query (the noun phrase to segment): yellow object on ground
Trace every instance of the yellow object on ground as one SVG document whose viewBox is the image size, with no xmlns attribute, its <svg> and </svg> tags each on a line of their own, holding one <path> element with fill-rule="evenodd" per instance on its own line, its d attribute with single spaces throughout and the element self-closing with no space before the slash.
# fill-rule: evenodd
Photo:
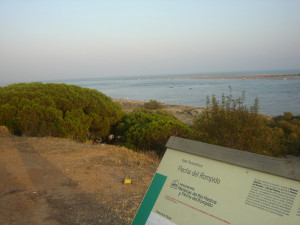
<svg viewBox="0 0 300 225">
<path fill-rule="evenodd" d="M 125 179 L 124 182 L 124 184 L 131 184 L 132 183 L 131 179 Z"/>
</svg>

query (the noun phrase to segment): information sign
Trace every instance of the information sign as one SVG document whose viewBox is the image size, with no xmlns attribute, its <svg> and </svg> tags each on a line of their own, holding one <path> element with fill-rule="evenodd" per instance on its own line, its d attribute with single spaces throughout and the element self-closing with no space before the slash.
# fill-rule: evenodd
<svg viewBox="0 0 300 225">
<path fill-rule="evenodd" d="M 167 150 L 159 166 L 132 225 L 170 225 L 229 224 L 242 225 L 265 224 L 280 225 L 284 224 L 295 225 L 300 225 L 300 164 L 299 158 L 277 159 L 217 146 L 171 137 L 167 144 Z"/>
</svg>

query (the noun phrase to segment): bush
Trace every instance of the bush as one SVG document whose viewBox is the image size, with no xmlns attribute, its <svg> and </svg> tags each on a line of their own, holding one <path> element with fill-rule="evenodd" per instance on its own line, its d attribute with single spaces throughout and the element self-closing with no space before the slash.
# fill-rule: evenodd
<svg viewBox="0 0 300 225">
<path fill-rule="evenodd" d="M 145 109 L 152 110 L 162 109 L 163 107 L 163 105 L 155 100 L 151 100 L 148 102 L 144 103 L 144 106 L 143 106 Z"/>
<path fill-rule="evenodd" d="M 165 145 L 167 141 L 170 136 L 176 136 L 188 138 L 192 132 L 188 126 L 174 118 L 160 113 L 153 112 L 146 110 L 139 110 L 128 114 L 124 116 L 123 120 L 119 124 L 116 129 L 118 134 L 119 135 L 123 136 L 122 145 L 135 150 L 152 150 L 156 151 L 160 155 L 162 155 L 165 149 Z"/>
<path fill-rule="evenodd" d="M 6 125 L 11 133 L 19 135 L 38 136 L 48 136 L 67 137 L 82 141 L 86 140 L 88 133 L 90 137 L 104 137 L 108 135 L 112 126 L 121 120 L 123 113 L 119 105 L 115 103 L 108 97 L 97 91 L 72 85 L 58 84 L 28 83 L 17 84 L 9 85 L 0 89 L 0 125 Z"/>
<path fill-rule="evenodd" d="M 300 116 L 295 116 L 291 113 L 290 112 L 286 112 L 283 116 L 279 116 L 275 117 L 271 120 L 269 125 L 274 129 L 277 129 L 280 133 L 279 139 L 280 141 L 282 151 L 285 151 L 287 155 L 288 154 L 296 155 L 300 155 Z"/>
<path fill-rule="evenodd" d="M 195 134 L 195 139 L 212 144 L 243 150 L 256 153 L 275 156 L 283 154 L 280 149 L 278 138 L 280 135 L 280 131 L 271 129 L 267 124 L 267 117 L 258 114 L 258 99 L 256 99 L 252 107 L 248 108 L 244 105 L 245 96 L 244 92 L 242 97 L 235 99 L 230 95 L 226 97 L 222 94 L 222 102 L 218 101 L 214 95 L 211 99 L 207 96 L 207 107 L 204 112 L 194 119 L 194 123 L 193 127 Z"/>
<path fill-rule="evenodd" d="M 174 119 L 176 119 L 176 118 L 172 112 L 160 109 L 156 110 L 150 110 L 143 107 L 141 108 L 135 108 L 134 111 L 136 113 L 144 112 L 145 113 L 152 113 L 159 114 L 163 116 L 170 117 Z"/>
</svg>

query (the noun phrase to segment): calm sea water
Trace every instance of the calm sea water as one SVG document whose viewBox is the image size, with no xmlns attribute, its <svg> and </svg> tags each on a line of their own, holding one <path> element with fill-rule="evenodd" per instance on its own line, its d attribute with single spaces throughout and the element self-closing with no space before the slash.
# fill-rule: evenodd
<svg viewBox="0 0 300 225">
<path fill-rule="evenodd" d="M 240 79 L 155 79 L 150 79 L 138 78 L 132 79 L 124 78 L 110 78 L 76 79 L 72 80 L 56 81 L 88 88 L 95 89 L 113 98 L 146 101 L 151 99 L 163 102 L 167 104 L 173 104 L 191 106 L 202 107 L 206 107 L 206 96 L 216 95 L 218 99 L 224 94 L 229 96 L 229 86 L 231 86 L 233 97 L 237 98 L 241 96 L 244 90 L 246 94 L 246 105 L 250 107 L 253 104 L 256 97 L 259 99 L 260 113 L 267 115 L 269 114 L 273 116 L 277 115 L 281 115 L 285 112 L 290 112 L 296 115 L 300 115 L 300 79 L 289 79 L 285 80 L 279 79 L 248 79 L 244 80 Z"/>
</svg>

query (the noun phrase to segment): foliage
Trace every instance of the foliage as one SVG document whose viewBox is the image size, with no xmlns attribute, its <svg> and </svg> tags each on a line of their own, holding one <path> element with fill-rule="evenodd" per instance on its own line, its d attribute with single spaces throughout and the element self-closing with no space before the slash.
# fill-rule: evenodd
<svg viewBox="0 0 300 225">
<path fill-rule="evenodd" d="M 171 116 L 163 115 L 163 113 L 159 113 L 147 110 L 143 110 L 135 111 L 124 116 L 123 120 L 119 124 L 116 129 L 119 135 L 123 136 L 122 144 L 127 147 L 137 150 L 154 150 L 160 155 L 164 152 L 165 148 L 165 144 L 170 136 L 175 136 L 188 138 L 192 132 L 188 126 Z"/>
<path fill-rule="evenodd" d="M 170 117 L 174 119 L 176 119 L 176 118 L 172 112 L 160 109 L 154 110 L 150 110 L 143 107 L 138 107 L 140 108 L 135 108 L 134 111 L 136 113 L 140 112 L 149 113 L 154 113 L 159 114 L 163 116 Z"/>
<path fill-rule="evenodd" d="M 151 100 L 148 102 L 144 103 L 144 106 L 142 106 L 146 109 L 153 110 L 162 109 L 163 107 L 163 105 L 157 101 L 155 100 Z"/>
<path fill-rule="evenodd" d="M 270 121 L 269 126 L 273 128 L 274 129 L 278 130 L 279 134 L 279 138 L 281 146 L 282 151 L 286 152 L 286 154 L 299 155 L 300 155 L 300 116 L 295 116 L 291 113 L 290 112 L 286 112 L 283 116 L 279 116 L 275 117 Z"/>
<path fill-rule="evenodd" d="M 256 99 L 253 105 L 249 108 L 244 105 L 245 94 L 244 92 L 242 97 L 234 99 L 231 94 L 228 96 L 222 95 L 221 103 L 213 95 L 211 99 L 207 96 L 207 107 L 204 112 L 194 119 L 194 123 L 193 127 L 195 134 L 195 139 L 200 141 L 223 146 L 247 151 L 267 155 L 271 155 L 276 156 L 281 154 L 278 138 L 280 134 L 278 130 L 274 130 L 267 126 L 267 119 L 265 116 L 258 114 L 258 99 Z"/>
<path fill-rule="evenodd" d="M 108 135 L 112 125 L 116 124 L 122 117 L 123 113 L 118 105 L 113 103 L 111 99 L 98 91 L 71 85 L 61 84 L 23 83 L 5 86 L 0 89 L 0 125 L 5 125 L 13 134 L 33 136 L 54 136 L 71 138 L 82 141 L 86 139 L 88 134 L 92 137 L 104 137 Z"/>
</svg>

